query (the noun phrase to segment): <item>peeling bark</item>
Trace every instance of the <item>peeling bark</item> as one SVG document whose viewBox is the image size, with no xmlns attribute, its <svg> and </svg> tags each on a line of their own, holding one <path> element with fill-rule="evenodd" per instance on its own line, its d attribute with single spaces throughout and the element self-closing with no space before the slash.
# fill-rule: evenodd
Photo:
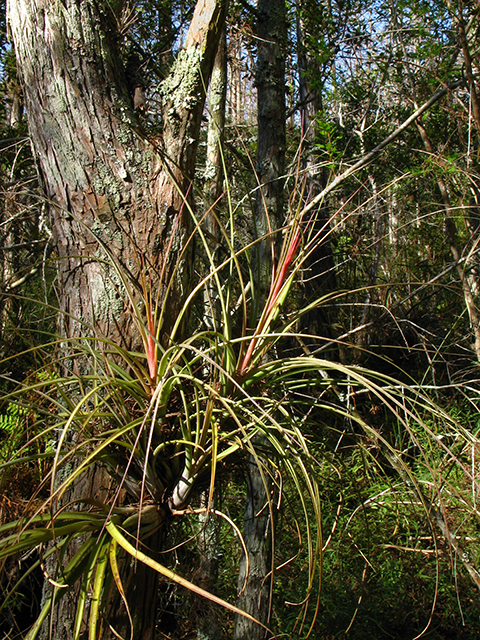
<svg viewBox="0 0 480 640">
<path fill-rule="evenodd" d="M 62 308 L 67 314 L 63 333 L 74 338 L 82 329 L 77 322 L 99 323 L 106 336 L 130 343 L 132 339 L 128 313 L 118 295 L 116 284 L 92 258 L 104 257 L 95 237 L 102 239 L 134 281 L 142 269 L 148 269 L 152 284 L 164 289 L 173 272 L 191 229 L 190 215 L 183 203 L 193 177 L 198 137 L 205 95 L 225 10 L 224 0 L 200 2 L 195 12 L 186 42 L 163 85 L 164 130 L 161 140 L 149 140 L 143 132 L 140 115 L 135 112 L 121 55 L 121 39 L 113 10 L 109 4 L 90 0 L 38 3 L 34 0 L 11 0 L 8 5 L 8 18 L 23 83 L 31 139 L 51 208 L 54 240 L 59 259 L 59 288 Z M 191 262 L 191 254 L 187 250 L 177 271 L 169 302 L 173 321 L 184 298 Z M 165 265 L 164 282 L 158 282 Z M 175 241 L 169 244 L 174 229 Z"/>
<path fill-rule="evenodd" d="M 111 266 L 102 266 L 101 261 L 117 264 L 130 279 L 131 288 L 139 290 L 139 277 L 148 275 L 150 287 L 168 308 L 160 337 L 166 342 L 186 295 L 192 267 L 192 247 L 187 245 L 193 224 L 185 200 L 190 198 L 202 112 L 209 80 L 226 9 L 226 0 L 199 0 L 184 46 L 162 85 L 163 134 L 150 140 L 143 129 L 141 112 L 135 110 L 122 55 L 122 36 L 120 32 L 120 15 L 107 0 L 8 0 L 7 17 L 15 49 L 19 76 L 22 82 L 31 141 L 50 208 L 52 239 L 58 258 L 58 288 L 62 317 L 61 335 L 76 339 L 92 333 L 129 348 L 138 346 L 141 338 L 135 334 L 130 310 L 121 291 L 122 283 Z M 131 580 L 134 619 L 138 621 L 134 639 L 154 636 L 156 579 L 142 568 Z M 73 603 L 64 599 L 55 613 L 53 633 L 54 640 L 69 639 Z M 107 478 L 96 468 L 71 498 L 103 495 Z M 131 632 L 127 623 L 121 634 L 128 638 Z M 170 291 L 166 301 L 166 289 L 171 280 Z"/>
</svg>

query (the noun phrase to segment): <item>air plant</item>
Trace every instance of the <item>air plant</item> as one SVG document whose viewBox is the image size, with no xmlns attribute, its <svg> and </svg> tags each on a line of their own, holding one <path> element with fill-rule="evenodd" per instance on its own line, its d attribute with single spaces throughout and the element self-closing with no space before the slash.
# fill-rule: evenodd
<svg viewBox="0 0 480 640">
<path fill-rule="evenodd" d="M 260 467 L 268 494 L 275 485 L 281 507 L 292 502 L 281 497 L 286 488 L 296 496 L 297 509 L 293 510 L 299 545 L 308 558 L 304 596 L 298 604 L 297 637 L 311 633 L 318 605 L 322 549 L 321 491 L 317 482 L 326 452 L 319 454 L 318 416 L 327 413 L 355 438 L 357 431 L 367 435 L 423 504 L 430 518 L 434 498 L 428 497 L 405 453 L 397 449 L 354 408 L 352 398 L 368 393 L 398 420 L 411 442 L 418 443 L 418 429 L 432 443 L 439 444 L 430 421 L 453 422 L 416 387 L 360 367 L 348 366 L 309 354 L 278 357 L 272 347 L 283 339 L 303 338 L 291 329 L 305 308 L 281 314 L 291 288 L 319 237 L 305 238 L 305 207 L 297 206 L 283 232 L 283 247 L 273 268 L 270 288 L 254 329 L 247 330 L 255 300 L 249 299 L 251 271 L 247 264 L 252 245 L 234 247 L 234 211 L 221 229 L 226 258 L 215 261 L 194 211 L 195 233 L 207 257 L 209 271 L 193 286 L 167 340 L 160 341 L 162 318 L 168 311 L 143 270 L 139 290 L 102 240 L 105 271 L 116 273 L 116 285 L 132 315 L 144 351 L 132 352 L 92 332 L 67 343 L 55 337 L 50 344 L 32 348 L 44 371 L 2 395 L 2 403 L 35 407 L 38 423 L 44 426 L 37 439 L 56 439 L 54 450 L 45 453 L 53 462 L 41 488 L 49 487 L 47 499 L 34 499 L 23 518 L 0 526 L 0 561 L 40 548 L 32 568 L 43 567 L 51 586 L 39 616 L 25 638 L 34 640 L 54 607 L 70 589 L 77 589 L 77 612 L 71 639 L 78 640 L 86 623 L 90 640 L 94 640 L 108 629 L 115 635 L 114 622 L 104 618 L 113 584 L 129 616 L 132 633 L 136 623 L 118 558 L 127 556 L 152 568 L 166 579 L 234 612 L 252 618 L 229 602 L 205 590 L 161 562 L 149 551 L 148 541 L 172 521 L 204 511 L 232 525 L 242 545 L 239 527 L 211 504 L 216 487 L 251 454 Z M 106 469 L 114 485 L 109 495 L 69 498 L 76 481 L 96 464 Z M 213 329 L 200 326 L 180 337 L 179 328 L 206 287 L 217 319 Z M 438 494 L 444 481 L 432 466 L 424 446 L 420 457 Z M 28 450 L 20 450 L 0 467 L 4 471 L 28 458 Z M 20 589 L 24 575 L 5 595 L 1 610 Z M 206 508 L 195 506 L 195 501 L 206 486 L 209 495 Z M 82 371 L 61 366 L 64 361 L 82 360 Z M 440 442 L 445 461 L 458 455 Z M 276 476 L 262 461 L 266 456 L 275 461 Z M 455 427 L 466 444 L 472 439 L 468 431 Z M 51 351 L 62 354 L 51 366 Z M 322 304 L 322 299 L 309 302 L 308 309 Z"/>
</svg>

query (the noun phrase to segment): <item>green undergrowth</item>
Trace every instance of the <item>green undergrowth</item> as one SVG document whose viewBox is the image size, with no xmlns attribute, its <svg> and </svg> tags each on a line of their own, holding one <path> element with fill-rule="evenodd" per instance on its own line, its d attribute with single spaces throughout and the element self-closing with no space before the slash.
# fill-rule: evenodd
<svg viewBox="0 0 480 640">
<path fill-rule="evenodd" d="M 142 612 L 132 598 L 132 567 L 148 567 L 158 575 L 158 623 L 173 639 L 187 636 L 213 611 L 225 638 L 231 637 L 234 615 L 246 615 L 236 607 L 238 563 L 244 549 L 243 530 L 245 482 L 249 463 L 257 466 L 266 492 L 274 570 L 265 578 L 273 596 L 269 630 L 278 637 L 362 637 L 373 630 L 377 637 L 407 637 L 460 625 L 472 630 L 474 598 L 461 592 L 466 583 L 469 595 L 475 592 L 477 511 L 475 474 L 477 437 L 466 416 L 447 411 L 408 372 L 362 366 L 359 355 L 344 360 L 308 347 L 317 338 L 298 329 L 307 314 L 346 299 L 344 294 L 322 296 L 302 305 L 296 292 L 304 267 L 320 241 L 300 205 L 293 207 L 282 235 L 282 246 L 272 258 L 269 284 L 257 287 L 254 243 L 236 236 L 234 211 L 218 221 L 224 253 L 215 255 L 194 212 L 190 211 L 203 257 L 197 281 L 193 282 L 168 336 L 163 335 L 170 282 L 154 284 L 153 272 L 140 271 L 134 279 L 101 237 L 94 238 L 104 257 L 95 259 L 95 267 L 114 288 L 127 313 L 134 347 L 127 348 L 84 321 L 78 336 L 52 336 L 17 353 L 20 363 L 31 362 L 29 375 L 9 376 L 16 358 L 9 355 L 1 361 L 0 425 L 5 433 L 0 470 L 5 483 L 11 483 L 19 469 L 34 469 L 37 481 L 26 501 L 0 523 L 0 559 L 6 572 L 21 557 L 30 561 L 3 584 L 0 611 L 7 626 L 23 597 L 28 597 L 28 577 L 41 571 L 50 578 L 29 625 L 16 629 L 28 640 L 35 639 L 68 594 L 76 593 L 71 640 L 80 640 L 88 627 L 90 640 L 140 628 Z M 215 569 L 200 571 L 206 556 L 200 542 L 209 521 L 217 523 Z M 103 473 L 94 490 L 83 481 Z"/>
</svg>

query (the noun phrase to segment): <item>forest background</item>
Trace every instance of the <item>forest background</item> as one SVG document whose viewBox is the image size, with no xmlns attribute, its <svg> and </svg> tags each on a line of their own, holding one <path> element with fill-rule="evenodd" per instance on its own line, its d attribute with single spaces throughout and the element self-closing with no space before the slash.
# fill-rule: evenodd
<svg viewBox="0 0 480 640">
<path fill-rule="evenodd" d="M 0 310 L 0 489 L 1 631 L 6 638 L 264 638 L 268 628 L 277 637 L 350 638 L 476 638 L 479 632 L 478 435 L 480 164 L 480 27 L 478 2 L 319 0 L 195 3 L 167 1 L 53 3 L 12 2 L 1 13 Z"/>
</svg>

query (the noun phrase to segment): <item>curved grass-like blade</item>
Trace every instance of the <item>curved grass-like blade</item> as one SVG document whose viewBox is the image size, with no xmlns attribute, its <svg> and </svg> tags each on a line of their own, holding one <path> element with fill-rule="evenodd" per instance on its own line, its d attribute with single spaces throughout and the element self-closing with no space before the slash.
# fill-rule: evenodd
<svg viewBox="0 0 480 640">
<path fill-rule="evenodd" d="M 105 582 L 105 577 L 108 565 L 109 548 L 112 542 L 105 533 L 99 545 L 99 552 L 96 559 L 96 570 L 94 584 L 90 606 L 90 612 L 88 632 L 89 633 L 88 640 L 96 640 L 100 603 Z"/>
<path fill-rule="evenodd" d="M 109 553 L 109 557 L 110 565 L 114 581 L 124 604 L 130 624 L 130 638 L 133 638 L 133 621 L 126 597 L 118 566 L 117 557 L 117 548 L 118 544 L 116 539 L 112 537 L 110 542 Z M 118 638 L 118 634 L 110 627 L 112 631 Z M 107 530 L 111 522 L 111 520 L 107 525 Z"/>
<path fill-rule="evenodd" d="M 122 548 L 134 558 L 142 562 L 173 582 L 214 603 L 236 614 L 243 616 L 261 626 L 269 632 L 268 628 L 246 612 L 218 597 L 192 583 L 154 560 L 130 544 L 113 522 L 109 521 L 106 525 L 106 529 L 111 536 Z"/>
</svg>

